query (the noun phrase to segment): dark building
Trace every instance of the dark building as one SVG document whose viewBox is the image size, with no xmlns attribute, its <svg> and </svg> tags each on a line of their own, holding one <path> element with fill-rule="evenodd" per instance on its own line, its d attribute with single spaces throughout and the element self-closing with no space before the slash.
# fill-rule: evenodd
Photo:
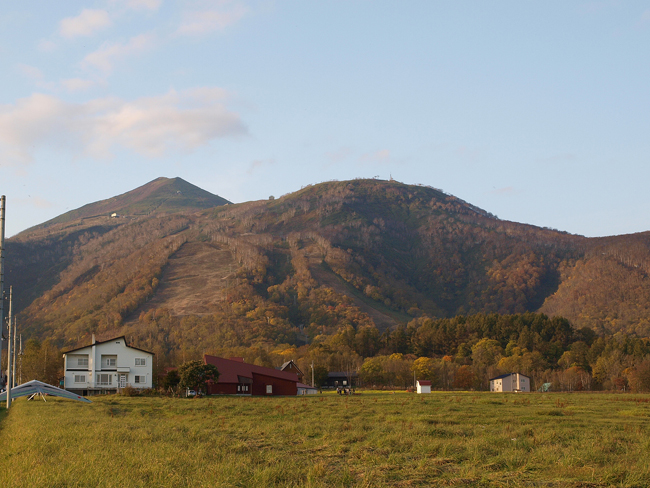
<svg viewBox="0 0 650 488">
<path fill-rule="evenodd" d="M 329 372 L 327 381 L 325 385 L 322 386 L 325 388 L 350 387 L 354 387 L 358 386 L 358 374 L 355 372 Z"/>
<path fill-rule="evenodd" d="M 232 358 L 228 359 L 205 355 L 204 362 L 215 366 L 220 374 L 218 382 L 208 385 L 208 394 L 255 395 L 281 395 L 292 396 L 297 395 L 298 376 L 294 373 L 245 363 L 243 358 Z"/>
</svg>

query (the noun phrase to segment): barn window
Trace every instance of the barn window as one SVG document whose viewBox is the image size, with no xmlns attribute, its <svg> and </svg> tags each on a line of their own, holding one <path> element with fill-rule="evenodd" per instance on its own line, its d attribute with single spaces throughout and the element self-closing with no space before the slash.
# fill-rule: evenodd
<svg viewBox="0 0 650 488">
<path fill-rule="evenodd" d="M 272 394 L 272 385 L 266 385 L 266 394 Z"/>
</svg>

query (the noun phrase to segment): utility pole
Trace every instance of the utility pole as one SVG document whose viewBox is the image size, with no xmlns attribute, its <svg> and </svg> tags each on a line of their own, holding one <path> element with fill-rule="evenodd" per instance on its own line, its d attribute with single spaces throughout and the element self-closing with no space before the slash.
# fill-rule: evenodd
<svg viewBox="0 0 650 488">
<path fill-rule="evenodd" d="M 22 348 L 22 334 L 20 334 L 20 341 L 19 360 L 19 381 L 21 385 L 22 383 L 22 357 L 23 353 Z"/>
<path fill-rule="evenodd" d="M 9 312 L 8 343 L 7 362 L 7 366 L 6 403 L 6 407 L 8 411 L 11 405 L 11 387 L 12 383 L 11 372 L 11 360 L 12 354 L 11 349 L 12 345 L 11 341 L 12 323 L 12 307 L 13 291 L 10 285 Z"/>
<path fill-rule="evenodd" d="M 314 376 L 314 364 L 313 359 L 311 365 L 312 375 L 312 379 L 311 386 L 314 387 L 315 387 Z"/>
<path fill-rule="evenodd" d="M 17 321 L 18 320 L 14 316 L 13 330 L 12 335 L 13 339 L 12 352 L 13 350 L 12 367 L 12 385 L 16 387 L 16 357 L 17 353 L 16 346 Z"/>
<path fill-rule="evenodd" d="M 4 328 L 4 269 L 5 247 L 5 210 L 6 198 L 3 194 L 0 198 L 0 381 L 2 374 L 1 365 L 2 349 L 1 344 Z"/>
</svg>

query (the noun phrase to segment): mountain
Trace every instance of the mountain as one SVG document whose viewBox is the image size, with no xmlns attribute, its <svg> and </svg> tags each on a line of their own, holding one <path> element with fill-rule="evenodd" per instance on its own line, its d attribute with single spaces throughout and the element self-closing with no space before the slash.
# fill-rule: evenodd
<svg viewBox="0 0 650 488">
<path fill-rule="evenodd" d="M 9 239 L 7 251 L 7 284 L 13 284 L 24 332 L 38 338 L 49 337 L 61 345 L 75 345 L 92 335 L 128 334 L 145 347 L 167 354 L 258 344 L 305 344 L 348 330 L 360 351 L 376 350 L 379 334 L 420 317 L 447 317 L 480 313 L 514 314 L 539 311 L 568 318 L 576 328 L 587 327 L 602 333 L 628 332 L 650 337 L 650 233 L 594 239 L 503 220 L 436 188 L 377 180 L 357 180 L 316 184 L 277 199 L 207 207 L 208 202 L 226 202 L 206 199 L 203 190 L 190 192 L 181 180 L 160 179 L 124 195 L 86 207 Z M 107 214 L 114 211 L 129 218 L 110 219 Z"/>
<path fill-rule="evenodd" d="M 68 212 L 24 232 L 28 234 L 32 231 L 70 222 L 101 217 L 108 217 L 115 213 L 122 217 L 132 217 L 151 215 L 155 213 L 171 213 L 204 209 L 226 204 L 230 202 L 219 196 L 208 192 L 179 178 L 168 178 L 160 177 L 138 188 L 118 196 L 85 205 L 79 208 Z"/>
</svg>

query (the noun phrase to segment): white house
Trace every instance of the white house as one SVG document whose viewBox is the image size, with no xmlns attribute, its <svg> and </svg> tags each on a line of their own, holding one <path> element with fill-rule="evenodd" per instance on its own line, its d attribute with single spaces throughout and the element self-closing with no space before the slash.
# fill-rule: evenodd
<svg viewBox="0 0 650 488">
<path fill-rule="evenodd" d="M 490 379 L 490 391 L 495 392 L 530 392 L 530 377 L 524 375 L 519 373 L 510 373 L 502 375 Z"/>
<path fill-rule="evenodd" d="M 90 345 L 71 350 L 63 354 L 65 375 L 64 384 L 64 389 L 83 395 L 89 395 L 112 392 L 128 386 L 139 389 L 153 388 L 153 375 L 152 370 L 154 354 L 135 347 L 129 346 L 124 336 L 104 341 L 95 341 L 94 334 Z"/>
<path fill-rule="evenodd" d="M 430 394 L 431 392 L 431 381 L 427 380 L 418 380 L 416 386 L 417 384 L 417 393 L 420 394 Z"/>
</svg>

